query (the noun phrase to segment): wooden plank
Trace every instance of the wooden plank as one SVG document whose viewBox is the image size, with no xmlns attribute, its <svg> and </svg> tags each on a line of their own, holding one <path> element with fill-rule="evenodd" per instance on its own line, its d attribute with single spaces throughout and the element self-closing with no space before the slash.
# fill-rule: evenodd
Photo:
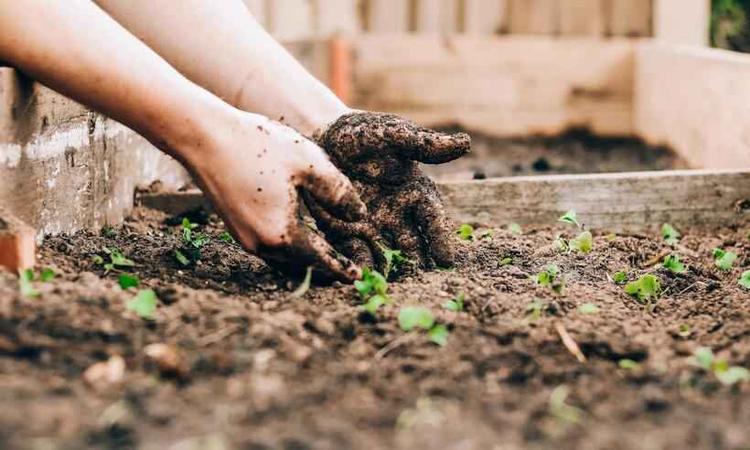
<svg viewBox="0 0 750 450">
<path fill-rule="evenodd" d="M 458 0 L 416 0 L 415 17 L 415 30 L 420 33 L 432 33 L 449 34 L 459 32 L 459 17 Z"/>
<path fill-rule="evenodd" d="M 290 41 L 306 39 L 314 37 L 314 30 L 312 0 L 273 0 L 267 4 L 268 23 L 268 28 L 273 36 L 280 41 Z"/>
<path fill-rule="evenodd" d="M 403 33 L 408 31 L 409 27 L 409 3 L 405 0 L 367 0 L 366 6 L 367 22 L 367 31 L 374 33 Z"/>
<path fill-rule="evenodd" d="M 362 30 L 362 26 L 357 9 L 357 2 L 353 0 L 314 0 L 313 8 L 316 36 L 324 38 L 352 35 L 358 33 Z"/>
<path fill-rule="evenodd" d="M 468 34 L 483 34 L 487 35 L 507 32 L 508 25 L 507 18 L 508 9 L 507 0 L 464 0 L 464 22 L 462 31 Z"/>
<path fill-rule="evenodd" d="M 509 31 L 513 34 L 541 34 L 552 35 L 559 33 L 559 18 L 560 20 L 559 0 L 510 0 L 509 7 Z"/>
<path fill-rule="evenodd" d="M 654 37 L 667 43 L 700 46 L 708 46 L 711 8 L 711 0 L 654 0 L 654 12 L 653 21 Z"/>
<path fill-rule="evenodd" d="M 637 132 L 649 142 L 668 145 L 676 150 L 692 167 L 711 168 L 750 167 L 750 109 L 747 102 L 750 97 L 750 55 L 708 48 L 671 45 L 657 42 L 640 43 L 637 53 L 635 124 Z"/>
<path fill-rule="evenodd" d="M 607 32 L 613 36 L 642 37 L 647 37 L 652 35 L 652 0 L 609 0 L 608 5 L 609 6 Z"/>
<path fill-rule="evenodd" d="M 396 37 L 363 36 L 354 41 L 355 54 L 354 71 L 355 86 L 354 105 L 359 108 L 392 111 L 432 125 L 453 123 L 496 136 L 503 136 L 534 133 L 555 134 L 570 126 L 584 126 L 603 134 L 631 134 L 633 129 L 632 116 L 634 41 L 627 39 L 561 39 L 525 36 L 491 37 L 460 35 L 447 38 L 413 35 Z"/>
<path fill-rule="evenodd" d="M 750 172 L 736 170 L 723 171 L 665 171 L 604 174 L 514 177 L 465 182 L 446 182 L 438 184 L 449 212 L 457 222 L 482 224 L 498 226 L 513 222 L 523 225 L 553 225 L 559 217 L 572 208 L 581 220 L 592 229 L 613 231 L 642 230 L 657 227 L 666 222 L 679 226 L 725 226 L 750 219 Z M 178 214 L 200 207 L 211 208 L 198 190 L 175 193 L 142 194 L 137 201 L 142 205 Z"/>
<path fill-rule="evenodd" d="M 560 0 L 560 30 L 562 35 L 591 36 L 601 36 L 604 32 L 605 25 L 604 16 L 604 0 Z"/>
</svg>

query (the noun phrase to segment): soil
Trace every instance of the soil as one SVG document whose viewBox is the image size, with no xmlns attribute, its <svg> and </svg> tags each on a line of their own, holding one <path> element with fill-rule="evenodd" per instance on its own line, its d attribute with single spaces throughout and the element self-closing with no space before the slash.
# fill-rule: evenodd
<svg viewBox="0 0 750 450">
<path fill-rule="evenodd" d="M 533 175 L 622 172 L 682 169 L 689 168 L 686 162 L 670 149 L 663 147 L 649 145 L 637 138 L 621 137 L 603 137 L 592 135 L 588 130 L 572 129 L 562 134 L 548 137 L 540 136 L 509 138 L 496 138 L 470 131 L 472 142 L 472 150 L 470 154 L 455 161 L 437 166 L 425 166 L 425 172 L 437 179 L 444 181 L 460 181 L 498 177 Z M 449 128 L 444 131 L 456 131 L 460 128 Z"/>
<path fill-rule="evenodd" d="M 594 230 L 594 249 L 588 254 L 558 252 L 552 243 L 558 232 L 573 233 L 564 223 L 524 231 L 520 236 L 498 227 L 493 236 L 462 243 L 456 269 L 428 272 L 407 269 L 389 284 L 393 304 L 381 308 L 376 319 L 363 312 L 353 286 L 312 287 L 301 297 L 293 297 L 289 283 L 235 245 L 216 238 L 224 229 L 216 217 L 192 217 L 211 238 L 197 265 L 182 268 L 172 254 L 180 245 L 179 221 L 141 208 L 120 228 L 47 238 L 40 250 L 40 267 L 52 267 L 58 274 L 54 281 L 33 283 L 41 295 L 33 299 L 19 294 L 17 276 L 0 275 L 0 448 L 214 449 L 447 448 L 474 449 L 556 448 L 741 449 L 750 446 L 750 382 L 729 387 L 692 363 L 695 349 L 706 345 L 731 364 L 750 367 L 750 297 L 736 282 L 750 264 L 750 224 L 717 230 L 685 229 L 677 250 L 689 266 L 680 276 L 646 263 L 670 251 L 657 232 L 611 236 L 604 230 Z M 136 263 L 132 271 L 160 297 L 154 320 L 140 319 L 124 305 L 135 293 L 118 288 L 116 273 L 107 273 L 92 258 L 115 246 Z M 450 331 L 447 345 L 439 348 L 421 332 L 403 333 L 397 323 L 398 310 L 405 305 L 428 306 Z M 609 276 L 616 270 L 626 270 L 631 281 L 646 271 L 661 278 L 664 293 L 651 311 L 630 297 Z M 561 296 L 529 279 L 549 264 L 558 265 L 567 285 Z M 714 267 L 710 251 L 717 245 L 740 255 L 734 270 L 725 273 Z M 560 329 L 568 332 L 588 360 L 581 363 L 561 342 Z M 450 312 L 440 305 L 459 294 L 465 295 L 466 311 Z M 551 409 L 551 395 L 569 389 L 565 406 Z M 600 307 L 597 314 L 583 314 L 578 308 L 589 302 Z M 638 362 L 636 369 L 620 368 L 622 358 Z M 537 317 L 527 309 L 537 299 L 542 306 Z"/>
</svg>

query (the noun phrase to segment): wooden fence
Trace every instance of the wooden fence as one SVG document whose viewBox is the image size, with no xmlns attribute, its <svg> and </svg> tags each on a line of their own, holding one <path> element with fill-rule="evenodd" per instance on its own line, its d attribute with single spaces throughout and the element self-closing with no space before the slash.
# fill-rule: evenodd
<svg viewBox="0 0 750 450">
<path fill-rule="evenodd" d="M 366 33 L 383 33 L 498 34 L 538 34 L 547 35 L 648 37 L 652 35 L 654 7 L 660 0 L 245 0 L 259 21 L 280 40 L 294 40 Z"/>
</svg>

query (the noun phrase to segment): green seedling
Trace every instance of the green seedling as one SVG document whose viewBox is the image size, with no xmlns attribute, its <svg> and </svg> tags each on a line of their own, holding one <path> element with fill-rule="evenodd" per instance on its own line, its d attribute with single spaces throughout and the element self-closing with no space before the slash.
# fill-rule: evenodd
<svg viewBox="0 0 750 450">
<path fill-rule="evenodd" d="M 377 271 L 364 267 L 362 270 L 362 279 L 354 282 L 355 288 L 364 302 L 363 307 L 367 312 L 374 316 L 379 308 L 381 306 L 390 302 L 387 292 L 388 286 L 386 278 Z"/>
<path fill-rule="evenodd" d="M 121 273 L 118 278 L 118 283 L 120 287 L 124 290 L 132 287 L 136 288 L 140 285 L 139 279 L 136 275 L 125 273 Z"/>
<path fill-rule="evenodd" d="M 465 223 L 460 225 L 457 231 L 458 238 L 462 240 L 469 241 L 474 240 L 474 227 L 469 224 Z"/>
<path fill-rule="evenodd" d="M 546 310 L 548 306 L 539 299 L 534 299 L 526 308 L 526 318 L 530 321 L 534 321 L 540 319 Z"/>
<path fill-rule="evenodd" d="M 661 228 L 661 233 L 662 237 L 667 244 L 673 246 L 677 244 L 681 235 L 674 227 L 667 223 L 664 223 Z"/>
<path fill-rule="evenodd" d="M 739 285 L 744 288 L 750 290 L 750 270 L 743 272 L 738 282 Z"/>
<path fill-rule="evenodd" d="M 628 276 L 626 272 L 624 271 L 616 271 L 612 276 L 613 281 L 617 284 L 625 284 L 628 280 Z"/>
<path fill-rule="evenodd" d="M 558 219 L 559 222 L 567 223 L 573 225 L 580 228 L 581 224 L 578 222 L 576 213 L 574 210 L 570 210 Z"/>
<path fill-rule="evenodd" d="M 41 296 L 40 292 L 33 285 L 34 282 L 48 282 L 53 280 L 56 275 L 53 269 L 49 268 L 44 268 L 37 275 L 32 268 L 19 271 L 19 290 L 22 296 L 31 298 Z"/>
<path fill-rule="evenodd" d="M 517 223 L 513 222 L 507 225 L 507 230 L 511 233 L 517 235 L 521 235 L 523 234 L 523 230 L 521 226 Z"/>
<path fill-rule="evenodd" d="M 401 250 L 396 250 L 390 249 L 384 246 L 381 247 L 386 263 L 383 276 L 387 279 L 393 270 L 398 270 L 404 263 L 411 262 L 409 259 L 404 256 Z"/>
<path fill-rule="evenodd" d="M 465 298 L 463 292 L 454 298 L 444 303 L 443 306 L 446 309 L 450 311 L 459 312 L 464 311 L 465 305 Z"/>
<path fill-rule="evenodd" d="M 198 227 L 198 224 L 193 223 L 192 224 L 188 218 L 183 218 L 181 225 L 183 245 L 180 249 L 175 249 L 175 258 L 182 266 L 187 266 L 192 262 L 199 260 L 201 255 L 201 248 L 209 242 L 210 238 L 206 235 L 195 231 Z"/>
<path fill-rule="evenodd" d="M 637 362 L 633 360 L 629 359 L 622 359 L 618 361 L 618 365 L 621 369 L 626 370 L 635 370 L 639 368 L 640 368 L 640 364 Z"/>
<path fill-rule="evenodd" d="M 219 236 L 219 240 L 220 240 L 225 243 L 230 244 L 234 244 L 237 242 L 236 241 L 232 235 L 227 231 L 223 231 Z"/>
<path fill-rule="evenodd" d="M 661 288 L 661 282 L 657 277 L 651 274 L 645 274 L 637 279 L 637 280 L 627 284 L 624 289 L 626 293 L 637 298 L 640 303 L 650 305 L 652 299 L 657 299 L 660 295 L 662 291 Z"/>
<path fill-rule="evenodd" d="M 189 258 L 182 253 L 181 251 L 176 249 L 174 252 L 175 259 L 183 266 L 189 266 L 191 262 Z"/>
<path fill-rule="evenodd" d="M 568 246 L 570 250 L 578 251 L 582 253 L 588 253 L 592 250 L 593 244 L 593 237 L 591 231 L 584 231 L 573 239 L 569 241 Z"/>
<path fill-rule="evenodd" d="M 531 279 L 541 286 L 548 287 L 554 292 L 558 294 L 562 294 L 565 286 L 564 280 L 560 275 L 558 267 L 555 265 L 549 265 Z"/>
<path fill-rule="evenodd" d="M 703 369 L 708 372 L 712 372 L 721 383 L 727 386 L 731 386 L 743 381 L 750 381 L 750 371 L 744 367 L 736 366 L 730 366 L 726 360 L 716 358 L 712 350 L 706 347 L 701 347 L 695 350 L 693 360 L 693 364 Z"/>
<path fill-rule="evenodd" d="M 301 298 L 309 289 L 311 284 L 312 272 L 312 266 L 307 266 L 306 273 L 304 278 L 300 285 L 292 292 L 291 296 L 297 298 Z"/>
<path fill-rule="evenodd" d="M 592 315 L 597 314 L 600 310 L 600 308 L 596 305 L 592 303 L 584 303 L 578 307 L 578 311 L 583 314 L 588 315 Z"/>
<path fill-rule="evenodd" d="M 117 248 L 102 247 L 102 251 L 108 255 L 110 262 L 105 263 L 103 258 L 97 254 L 94 258 L 94 263 L 102 265 L 105 270 L 105 274 L 115 270 L 135 266 L 135 262 L 124 256 L 124 254 Z"/>
<path fill-rule="evenodd" d="M 553 243 L 555 247 L 555 249 L 562 253 L 568 253 L 570 250 L 570 246 L 568 241 L 560 235 L 557 235 Z"/>
<path fill-rule="evenodd" d="M 106 226 L 102 227 L 101 232 L 102 236 L 109 238 L 113 238 L 117 236 L 117 232 L 110 226 Z"/>
<path fill-rule="evenodd" d="M 678 332 L 677 333 L 680 337 L 684 338 L 688 338 L 692 333 L 690 326 L 687 324 L 680 324 L 678 328 Z"/>
<path fill-rule="evenodd" d="M 674 273 L 680 274 L 686 272 L 687 268 L 683 262 L 680 259 L 679 255 L 675 254 L 670 254 L 664 258 L 663 263 L 663 267 Z"/>
<path fill-rule="evenodd" d="M 722 270 L 727 271 L 732 269 L 737 257 L 736 253 L 726 251 L 716 247 L 713 251 L 713 255 L 715 266 Z"/>
<path fill-rule="evenodd" d="M 489 229 L 482 232 L 479 237 L 480 240 L 484 240 L 486 239 L 490 240 L 494 237 L 495 231 L 494 229 Z"/>
<path fill-rule="evenodd" d="M 131 299 L 126 304 L 127 309 L 134 311 L 140 317 L 144 319 L 153 320 L 157 304 L 157 297 L 155 293 L 152 289 L 145 289 L 137 292 L 137 294 Z"/>
<path fill-rule="evenodd" d="M 408 332 L 417 329 L 421 329 L 427 332 L 429 339 L 434 343 L 440 346 L 446 345 L 449 333 L 447 329 L 444 325 L 436 324 L 433 314 L 428 309 L 421 307 L 402 307 L 398 317 L 399 325 L 403 331 Z"/>
<path fill-rule="evenodd" d="M 576 424 L 581 421 L 583 414 L 582 410 L 566 403 L 569 393 L 568 387 L 564 385 L 559 385 L 552 392 L 549 399 L 549 411 L 551 415 L 561 422 L 568 424 Z"/>
<path fill-rule="evenodd" d="M 514 261 L 513 257 L 509 256 L 506 256 L 499 261 L 499 265 L 502 267 L 510 265 L 512 265 Z"/>
</svg>

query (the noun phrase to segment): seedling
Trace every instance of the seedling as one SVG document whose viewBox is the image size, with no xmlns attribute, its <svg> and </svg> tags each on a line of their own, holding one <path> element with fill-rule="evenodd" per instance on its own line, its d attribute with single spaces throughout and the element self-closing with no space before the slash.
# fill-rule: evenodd
<svg viewBox="0 0 750 450">
<path fill-rule="evenodd" d="M 297 298 L 301 298 L 309 290 L 311 282 L 312 274 L 312 266 L 307 266 L 306 273 L 304 278 L 300 285 L 292 292 L 291 296 Z"/>
<path fill-rule="evenodd" d="M 134 311 L 140 317 L 144 319 L 151 320 L 154 318 L 157 302 L 157 297 L 155 293 L 152 289 L 145 289 L 137 292 L 136 296 L 129 300 L 126 305 L 127 309 Z"/>
<path fill-rule="evenodd" d="M 667 244 L 673 246 L 677 244 L 681 235 L 674 227 L 667 223 L 664 223 L 661 228 L 661 234 L 663 238 Z"/>
<path fill-rule="evenodd" d="M 560 276 L 558 267 L 555 265 L 548 265 L 540 272 L 532 278 L 538 285 L 551 288 L 549 289 L 558 294 L 562 294 L 565 286 L 564 279 Z"/>
<path fill-rule="evenodd" d="M 19 271 L 19 290 L 22 296 L 31 298 L 41 296 L 40 292 L 35 288 L 33 284 L 35 281 L 42 282 L 48 282 L 53 280 L 56 275 L 53 269 L 49 268 L 43 268 L 39 274 L 36 274 L 33 269 L 28 269 Z"/>
<path fill-rule="evenodd" d="M 491 240 L 494 236 L 495 230 L 493 229 L 489 229 L 484 231 L 480 234 L 479 239 L 482 240 L 486 239 Z"/>
<path fill-rule="evenodd" d="M 437 345 L 442 346 L 446 344 L 449 333 L 447 329 L 444 325 L 436 324 L 433 314 L 427 309 L 422 307 L 402 307 L 399 313 L 398 319 L 401 329 L 407 333 L 415 329 L 421 329 L 426 331 L 430 340 Z"/>
<path fill-rule="evenodd" d="M 567 223 L 573 225 L 580 228 L 581 224 L 578 222 L 576 212 L 573 210 L 571 210 L 567 212 L 557 220 L 560 222 Z"/>
<path fill-rule="evenodd" d="M 190 265 L 190 261 L 187 256 L 186 256 L 179 250 L 175 250 L 174 253 L 175 259 L 183 266 L 188 266 Z"/>
<path fill-rule="evenodd" d="M 584 303 L 578 307 L 578 311 L 583 314 L 587 315 L 591 315 L 596 314 L 600 311 L 600 308 L 596 305 L 592 303 Z"/>
<path fill-rule="evenodd" d="M 613 281 L 617 284 L 623 284 L 627 282 L 628 280 L 628 276 L 626 272 L 622 271 L 616 271 L 612 276 Z"/>
<path fill-rule="evenodd" d="M 102 236 L 109 238 L 113 238 L 117 236 L 117 232 L 110 226 L 106 226 L 102 227 L 101 232 Z"/>
<path fill-rule="evenodd" d="M 381 306 L 390 302 L 387 292 L 388 287 L 386 279 L 383 275 L 376 271 L 366 267 L 362 269 L 362 279 L 354 282 L 355 288 L 364 302 L 363 307 L 367 312 L 374 316 L 379 308 Z"/>
<path fill-rule="evenodd" d="M 138 278 L 136 275 L 125 273 L 119 274 L 118 281 L 119 285 L 123 290 L 127 290 L 127 289 L 132 287 L 137 288 L 140 283 Z"/>
<path fill-rule="evenodd" d="M 561 422 L 568 424 L 576 424 L 580 422 L 583 415 L 583 411 L 576 407 L 567 404 L 566 401 L 569 395 L 569 389 L 564 385 L 559 385 L 552 392 L 549 399 L 549 411 L 551 415 Z"/>
<path fill-rule="evenodd" d="M 713 256 L 715 264 L 720 270 L 728 271 L 732 269 L 737 257 L 736 253 L 726 251 L 716 247 L 713 251 Z"/>
<path fill-rule="evenodd" d="M 626 293 L 637 298 L 640 303 L 650 305 L 652 299 L 657 299 L 662 292 L 660 279 L 651 274 L 645 274 L 638 278 L 637 280 L 627 284 L 624 289 Z"/>
<path fill-rule="evenodd" d="M 220 240 L 225 243 L 230 244 L 234 244 L 237 242 L 236 241 L 232 235 L 227 231 L 223 231 L 219 236 L 219 240 Z"/>
<path fill-rule="evenodd" d="M 588 253 L 591 251 L 593 244 L 593 237 L 591 231 L 584 231 L 575 238 L 569 241 L 568 246 L 570 250 L 578 251 L 584 253 Z"/>
<path fill-rule="evenodd" d="M 677 274 L 686 272 L 687 268 L 683 262 L 680 259 L 679 255 L 675 254 L 670 254 L 664 258 L 663 263 L 663 267 L 674 273 L 678 273 Z"/>
<path fill-rule="evenodd" d="M 712 372 L 721 383 L 727 386 L 731 386 L 743 381 L 750 381 L 750 371 L 744 367 L 736 366 L 730 366 L 726 360 L 716 358 L 710 348 L 705 347 L 701 347 L 695 350 L 693 361 L 694 364 L 708 372 Z"/>
<path fill-rule="evenodd" d="M 510 233 L 518 235 L 522 235 L 523 234 L 523 230 L 521 226 L 517 223 L 513 222 L 508 224 L 507 228 Z"/>
<path fill-rule="evenodd" d="M 743 272 L 738 282 L 739 285 L 744 288 L 750 290 L 750 270 Z"/>
<path fill-rule="evenodd" d="M 526 316 L 529 321 L 534 321 L 540 319 L 547 308 L 547 305 L 538 299 L 535 299 L 527 306 L 526 310 L 527 316 Z"/>
<path fill-rule="evenodd" d="M 626 370 L 634 370 L 640 368 L 640 364 L 637 362 L 633 360 L 629 359 L 623 359 L 619 360 L 618 365 L 621 369 Z"/>
<path fill-rule="evenodd" d="M 403 255 L 402 251 L 390 249 L 384 246 L 380 246 L 386 261 L 386 265 L 384 271 L 384 277 L 387 279 L 392 270 L 398 270 L 405 262 L 412 262 Z"/>
<path fill-rule="evenodd" d="M 510 265 L 512 265 L 514 261 L 512 256 L 506 256 L 499 261 L 499 265 L 502 267 Z"/>
<path fill-rule="evenodd" d="M 474 240 L 474 227 L 469 224 L 465 223 L 460 225 L 457 231 L 458 238 L 462 240 L 469 241 Z"/>
<path fill-rule="evenodd" d="M 562 253 L 568 253 L 570 250 L 570 246 L 567 240 L 562 237 L 561 235 L 557 235 L 554 241 L 554 245 L 556 249 L 557 250 Z"/>
<path fill-rule="evenodd" d="M 115 270 L 127 267 L 135 267 L 135 262 L 124 256 L 124 254 L 117 248 L 102 247 L 103 252 L 107 254 L 110 260 L 110 263 L 105 263 L 103 258 L 97 254 L 94 258 L 94 263 L 102 265 L 105 270 L 105 274 Z"/>
<path fill-rule="evenodd" d="M 200 259 L 200 252 L 202 247 L 210 241 L 209 237 L 202 233 L 195 232 L 198 226 L 198 224 L 191 223 L 188 218 L 183 218 L 181 226 L 183 245 L 180 249 L 175 249 L 175 258 L 181 265 L 185 266 Z"/>
<path fill-rule="evenodd" d="M 687 324 L 680 324 L 678 328 L 678 335 L 683 338 L 688 338 L 692 333 L 690 326 Z"/>
<path fill-rule="evenodd" d="M 458 312 L 464 311 L 465 305 L 464 303 L 465 299 L 463 292 L 454 298 L 444 303 L 443 306 L 446 309 L 451 311 Z"/>
</svg>

